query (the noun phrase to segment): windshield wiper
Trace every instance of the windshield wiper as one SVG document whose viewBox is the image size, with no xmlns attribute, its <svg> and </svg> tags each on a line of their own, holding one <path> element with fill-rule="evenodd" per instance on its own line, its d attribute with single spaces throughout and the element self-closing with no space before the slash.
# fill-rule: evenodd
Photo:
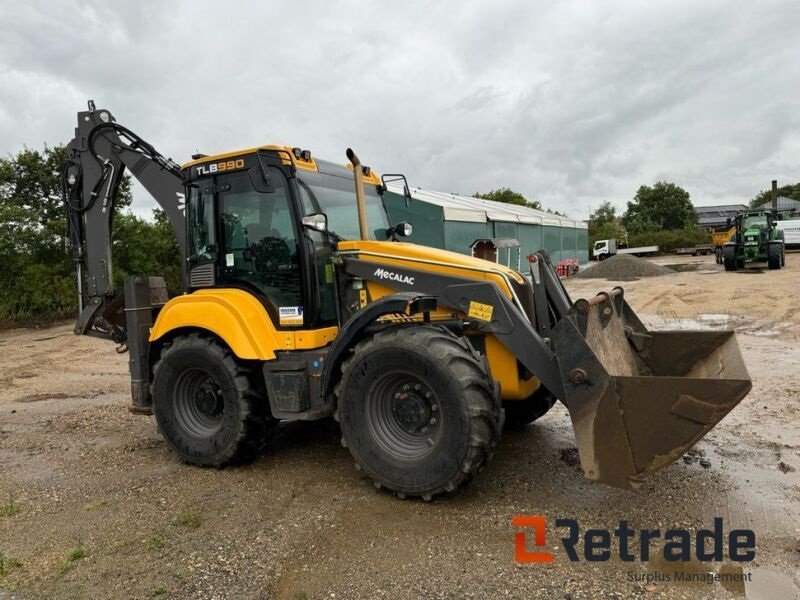
<svg viewBox="0 0 800 600">
<path fill-rule="evenodd" d="M 326 234 L 334 238 L 334 241 L 338 242 L 345 241 L 347 240 L 335 232 L 331 230 L 326 230 Z"/>
</svg>

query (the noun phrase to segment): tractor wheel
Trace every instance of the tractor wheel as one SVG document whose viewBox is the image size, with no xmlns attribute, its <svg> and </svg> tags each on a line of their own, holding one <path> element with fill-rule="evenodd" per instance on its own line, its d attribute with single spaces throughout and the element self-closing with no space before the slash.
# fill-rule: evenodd
<svg viewBox="0 0 800 600">
<path fill-rule="evenodd" d="M 358 344 L 352 356 L 342 367 L 342 378 L 336 389 L 338 404 L 336 417 L 343 433 L 342 444 L 349 448 L 358 468 L 370 476 L 378 488 L 385 487 L 399 497 L 420 496 L 426 500 L 443 493 L 453 491 L 470 480 L 492 457 L 499 439 L 503 420 L 498 387 L 490 377 L 487 362 L 471 346 L 467 340 L 441 328 L 420 325 L 394 328 L 380 332 Z"/>
<path fill-rule="evenodd" d="M 769 269 L 773 270 L 780 269 L 782 260 L 781 253 L 782 249 L 780 245 L 776 244 L 770 244 L 768 247 L 768 265 Z"/>
<path fill-rule="evenodd" d="M 556 398 L 544 386 L 540 386 L 531 396 L 526 399 L 517 401 L 508 401 L 503 403 L 505 414 L 505 430 L 518 430 L 533 422 L 548 412 L 556 402 Z"/>
<path fill-rule="evenodd" d="M 715 251 L 715 258 L 716 264 L 723 264 L 722 252 L 722 248 L 716 248 Z"/>
<path fill-rule="evenodd" d="M 727 246 L 723 248 L 723 262 L 725 271 L 737 271 L 738 262 L 735 257 L 735 248 Z"/>
<path fill-rule="evenodd" d="M 194 333 L 175 339 L 164 347 L 154 369 L 153 391 L 153 410 L 159 430 L 171 448 L 186 462 L 202 466 L 220 467 L 252 458 L 262 447 L 276 422 L 269 412 L 265 392 L 257 377 L 257 372 L 238 363 L 233 354 L 210 337 Z"/>
</svg>

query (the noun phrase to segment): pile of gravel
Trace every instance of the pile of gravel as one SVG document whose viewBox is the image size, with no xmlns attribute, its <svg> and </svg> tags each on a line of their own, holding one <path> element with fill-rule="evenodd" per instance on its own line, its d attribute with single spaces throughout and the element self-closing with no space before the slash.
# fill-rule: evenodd
<svg viewBox="0 0 800 600">
<path fill-rule="evenodd" d="M 576 276 L 580 278 L 600 278 L 614 280 L 627 280 L 645 277 L 653 277 L 674 274 L 673 270 L 653 263 L 644 259 L 629 255 L 617 255 L 580 271 Z"/>
</svg>

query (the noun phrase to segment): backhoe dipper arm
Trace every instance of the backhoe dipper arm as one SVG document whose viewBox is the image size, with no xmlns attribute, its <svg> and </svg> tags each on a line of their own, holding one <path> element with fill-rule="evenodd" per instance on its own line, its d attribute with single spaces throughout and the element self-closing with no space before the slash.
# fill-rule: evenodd
<svg viewBox="0 0 800 600">
<path fill-rule="evenodd" d="M 71 153 L 62 173 L 63 192 L 71 240 L 77 271 L 80 316 L 74 332 L 110 337 L 121 342 L 125 339 L 122 297 L 114 289 L 112 266 L 112 239 L 114 206 L 126 167 L 148 191 L 167 215 L 177 238 L 183 266 L 186 254 L 184 209 L 185 199 L 184 178 L 177 164 L 159 153 L 149 144 L 128 129 L 116 123 L 109 110 L 96 109 L 91 100 L 88 111 L 79 112 L 75 136 L 68 146 Z"/>
</svg>

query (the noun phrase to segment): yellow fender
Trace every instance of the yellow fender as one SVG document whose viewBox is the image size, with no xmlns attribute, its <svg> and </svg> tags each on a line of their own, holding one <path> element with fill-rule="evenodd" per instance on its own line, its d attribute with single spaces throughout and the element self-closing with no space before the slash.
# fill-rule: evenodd
<svg viewBox="0 0 800 600">
<path fill-rule="evenodd" d="M 225 342 L 237 357 L 244 359 L 263 360 L 274 360 L 278 351 L 316 349 L 329 344 L 338 335 L 338 326 L 309 330 L 277 330 L 263 305 L 251 294 L 243 290 L 227 288 L 200 289 L 193 293 L 175 297 L 165 304 L 159 313 L 150 333 L 150 343 L 154 342 L 175 330 L 185 328 L 202 329 L 213 333 Z"/>
<path fill-rule="evenodd" d="M 274 326 L 265 308 L 249 293 L 236 289 L 207 289 L 175 297 L 168 302 L 160 311 L 150 333 L 150 343 L 154 342 L 170 332 L 180 328 L 194 328 L 210 331 L 223 340 L 239 358 L 250 359 L 270 360 L 275 358 L 275 351 L 284 349 L 280 339 L 281 335 Z"/>
</svg>

